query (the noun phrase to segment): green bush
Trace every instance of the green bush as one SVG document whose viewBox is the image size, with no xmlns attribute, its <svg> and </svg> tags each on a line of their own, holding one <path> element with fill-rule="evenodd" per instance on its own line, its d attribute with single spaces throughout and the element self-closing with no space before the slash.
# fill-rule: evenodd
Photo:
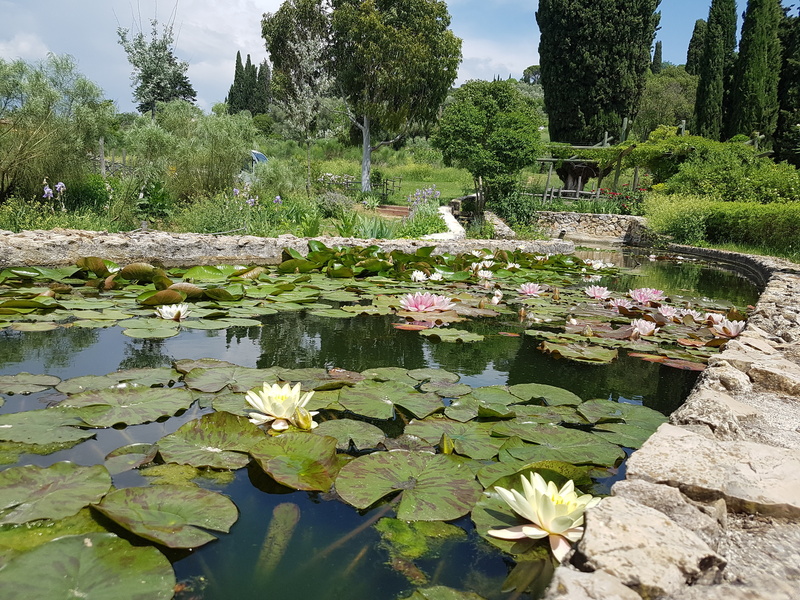
<svg viewBox="0 0 800 600">
<path fill-rule="evenodd" d="M 488 204 L 489 209 L 493 211 L 513 228 L 520 225 L 535 223 L 537 219 L 537 210 L 546 210 L 541 207 L 536 197 L 529 194 L 524 194 L 520 191 L 516 191 L 511 193 L 490 201 Z"/>
<path fill-rule="evenodd" d="M 646 198 L 644 204 L 644 210 L 649 227 L 658 233 L 671 236 L 676 242 L 695 245 L 702 244 L 706 239 L 706 222 L 710 211 L 708 206 L 715 203 L 706 198 L 699 196 L 682 195 L 678 196 L 666 196 L 658 194 L 654 194 Z"/>
</svg>

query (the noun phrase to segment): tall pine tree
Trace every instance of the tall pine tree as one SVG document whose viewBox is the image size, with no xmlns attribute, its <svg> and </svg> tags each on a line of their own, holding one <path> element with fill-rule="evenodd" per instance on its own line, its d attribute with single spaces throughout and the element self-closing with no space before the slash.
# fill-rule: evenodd
<svg viewBox="0 0 800 600">
<path fill-rule="evenodd" d="M 650 66 L 650 51 L 660 16 L 656 11 L 661 0 L 540 0 L 536 16 L 541 33 L 539 51 L 545 105 L 549 118 L 551 140 L 576 144 L 593 144 L 602 139 L 605 131 L 612 132 L 619 140 L 623 118 L 635 118 L 645 84 L 645 76 Z"/>
<path fill-rule="evenodd" d="M 742 34 L 730 98 L 731 106 L 727 132 L 728 138 L 738 134 L 750 135 L 755 132 L 765 135 L 767 147 L 771 147 L 777 123 L 778 107 L 778 82 L 780 73 L 781 47 L 779 36 L 779 28 L 783 13 L 779 0 L 748 0 L 742 28 Z"/>
<path fill-rule="evenodd" d="M 230 114 L 236 114 L 245 108 L 245 102 L 243 92 L 244 69 L 241 58 L 241 54 L 237 50 L 234 79 L 229 91 L 226 101 L 228 108 Z"/>
<path fill-rule="evenodd" d="M 736 43 L 736 27 L 737 21 L 736 0 L 712 0 L 703 47 L 703 54 L 700 66 L 693 130 L 698 134 L 712 139 L 719 140 L 724 130 L 723 124 L 725 117 L 723 109 L 734 62 Z"/>
<path fill-rule="evenodd" d="M 775 136 L 776 159 L 788 161 L 800 169 L 800 9 L 795 17 L 787 13 L 783 18 L 780 29 L 780 37 L 783 48 L 778 92 L 779 100 L 779 112 L 777 130 Z"/>
<path fill-rule="evenodd" d="M 686 72 L 692 75 L 699 75 L 703 52 L 704 42 L 707 26 L 706 20 L 698 19 L 695 24 L 688 48 L 685 68 Z"/>
<path fill-rule="evenodd" d="M 662 41 L 657 41 L 655 45 L 651 67 L 651 71 L 653 74 L 657 74 L 661 72 L 662 68 Z"/>
</svg>

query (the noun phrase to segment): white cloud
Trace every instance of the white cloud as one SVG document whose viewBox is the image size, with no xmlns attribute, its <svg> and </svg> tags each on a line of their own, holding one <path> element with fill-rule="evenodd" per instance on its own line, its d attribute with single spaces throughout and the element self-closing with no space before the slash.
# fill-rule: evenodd
<svg viewBox="0 0 800 600">
<path fill-rule="evenodd" d="M 16 34 L 10 39 L 6 40 L 0 39 L 0 57 L 10 60 L 21 59 L 27 61 L 39 60 L 45 57 L 49 51 L 47 44 L 36 34 L 21 32 Z"/>
<path fill-rule="evenodd" d="M 481 79 L 490 80 L 496 77 L 504 79 L 510 76 L 519 79 L 526 67 L 538 63 L 538 36 L 519 40 L 503 40 L 502 42 L 494 40 L 469 38 L 464 40 L 462 49 L 463 61 L 460 67 L 457 81 L 458 85 L 470 79 Z"/>
</svg>

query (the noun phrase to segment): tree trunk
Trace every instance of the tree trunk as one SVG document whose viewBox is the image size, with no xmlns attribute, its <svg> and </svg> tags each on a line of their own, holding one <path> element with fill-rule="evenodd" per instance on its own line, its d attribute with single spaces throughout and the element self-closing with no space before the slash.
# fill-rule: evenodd
<svg viewBox="0 0 800 600">
<path fill-rule="evenodd" d="M 307 197 L 310 199 L 311 195 L 311 140 L 306 138 L 306 147 L 307 169 L 306 185 Z"/>
<path fill-rule="evenodd" d="M 371 173 L 371 153 L 372 149 L 371 144 L 370 127 L 369 116 L 363 115 L 363 124 L 361 128 L 362 134 L 362 165 L 361 172 L 362 192 L 372 192 L 370 177 Z"/>
</svg>

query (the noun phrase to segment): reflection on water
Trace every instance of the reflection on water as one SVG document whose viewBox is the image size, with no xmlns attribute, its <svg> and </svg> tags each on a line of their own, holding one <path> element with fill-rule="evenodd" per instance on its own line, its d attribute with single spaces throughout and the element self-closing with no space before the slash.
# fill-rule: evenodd
<svg viewBox="0 0 800 600">
<path fill-rule="evenodd" d="M 473 386 L 537 382 L 566 388 L 584 399 L 609 398 L 642 403 L 667 414 L 679 406 L 696 380 L 697 374 L 624 356 L 609 365 L 590 365 L 555 359 L 536 350 L 537 342 L 522 335 L 525 327 L 512 318 L 497 323 L 478 319 L 458 326 L 486 335 L 484 342 L 465 344 L 435 343 L 415 332 L 394 330 L 392 317 L 361 316 L 350 319 L 331 319 L 290 311 L 263 318 L 263 326 L 215 331 L 185 330 L 172 339 L 138 340 L 123 336 L 119 327 L 96 330 L 76 328 L 26 334 L 0 330 L 0 374 L 47 373 L 65 378 L 91 374 L 100 375 L 120 369 L 169 366 L 174 360 L 210 357 L 250 367 L 336 367 L 356 371 L 387 365 L 413 369 L 436 366 L 461 375 L 463 382 Z M 198 550 L 173 557 L 178 579 L 201 577 L 205 590 L 200 597 L 212 599 L 247 598 L 273 591 L 279 598 L 394 598 L 411 592 L 410 579 L 475 591 L 488 599 L 505 597 L 499 590 L 514 563 L 479 540 L 467 518 L 459 521 L 467 536 L 444 547 L 438 556 L 408 564 L 389 564 L 389 554 L 378 545 L 378 533 L 370 526 L 342 542 L 333 552 L 324 548 L 344 537 L 380 509 L 364 514 L 326 495 L 276 489 L 258 469 L 236 471 L 233 482 L 221 489 L 239 506 L 240 518 L 230 534 Z M 645 256 L 617 255 L 617 259 L 635 270 L 600 283 L 620 292 L 635 287 L 657 287 L 674 298 L 704 295 L 742 307 L 757 301 L 757 290 L 745 278 L 704 264 L 651 261 Z M 197 407 L 182 415 L 157 423 L 105 431 L 77 448 L 42 457 L 25 457 L 24 462 L 45 465 L 68 459 L 84 464 L 99 464 L 108 451 L 133 441 L 155 441 L 199 414 Z M 300 520 L 284 557 L 272 575 L 266 578 L 253 574 L 274 507 L 281 502 L 294 502 L 300 510 Z M 62 398 L 51 390 L 28 396 L 8 396 L 0 413 L 41 408 Z M 137 472 L 114 477 L 116 485 L 139 485 Z"/>
</svg>

